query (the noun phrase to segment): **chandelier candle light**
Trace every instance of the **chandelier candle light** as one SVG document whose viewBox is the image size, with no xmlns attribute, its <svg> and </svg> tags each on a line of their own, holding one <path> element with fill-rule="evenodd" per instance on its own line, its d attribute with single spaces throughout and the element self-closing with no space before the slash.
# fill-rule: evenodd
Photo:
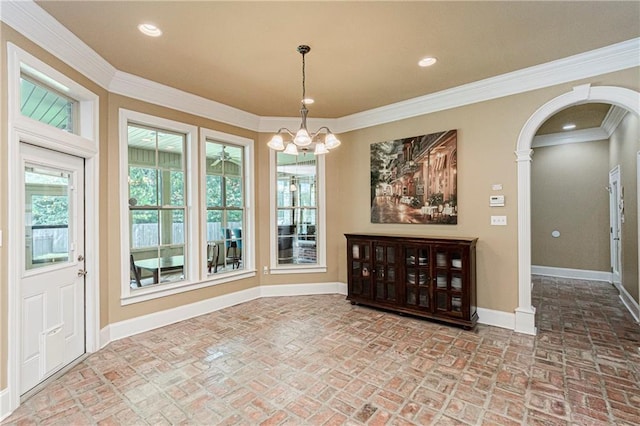
<svg viewBox="0 0 640 426">
<path fill-rule="evenodd" d="M 328 127 L 324 126 L 313 133 L 309 133 L 306 122 L 308 111 L 306 107 L 305 76 L 305 55 L 310 52 L 310 47 L 306 45 L 301 45 L 296 49 L 302 56 L 302 106 L 300 111 L 302 120 L 300 128 L 295 134 L 286 128 L 280 128 L 277 133 L 267 144 L 269 148 L 279 151 L 284 151 L 285 154 L 298 155 L 298 147 L 304 152 L 308 152 L 313 147 L 315 155 L 320 155 L 328 153 L 330 149 L 338 147 L 341 143 Z M 292 138 L 291 142 L 288 142 L 285 149 L 283 135 Z M 323 130 L 326 135 L 322 141 L 320 135 Z"/>
</svg>

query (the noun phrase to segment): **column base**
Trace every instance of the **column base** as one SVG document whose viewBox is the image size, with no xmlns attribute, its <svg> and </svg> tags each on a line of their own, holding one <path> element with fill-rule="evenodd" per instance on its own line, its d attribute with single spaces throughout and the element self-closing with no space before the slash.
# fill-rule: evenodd
<svg viewBox="0 0 640 426">
<path fill-rule="evenodd" d="M 535 307 L 532 306 L 528 307 L 520 307 L 516 308 L 515 313 L 515 327 L 514 331 L 525 334 L 533 335 L 537 335 L 537 330 L 535 326 L 535 314 L 536 310 Z"/>
</svg>

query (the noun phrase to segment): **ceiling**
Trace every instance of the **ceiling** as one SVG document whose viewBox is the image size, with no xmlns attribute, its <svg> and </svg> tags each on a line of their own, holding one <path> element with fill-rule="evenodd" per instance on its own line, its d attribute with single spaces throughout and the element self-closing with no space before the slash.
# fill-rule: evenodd
<svg viewBox="0 0 640 426">
<path fill-rule="evenodd" d="M 309 117 L 341 117 L 577 54 L 640 36 L 640 2 L 582 1 L 543 2 L 426 2 L 322 2 L 114 1 L 86 1 L 37 1 L 39 5 L 117 69 L 259 115 L 289 117 L 298 115 L 301 96 L 301 57 L 295 48 L 301 44 L 311 45 L 311 51 L 306 57 L 307 95 L 317 101 L 309 107 Z M 154 23 L 165 33 L 157 39 L 144 36 L 136 29 L 139 23 Z M 417 61 L 426 56 L 436 56 L 439 62 L 428 68 L 418 68 Z"/>
</svg>

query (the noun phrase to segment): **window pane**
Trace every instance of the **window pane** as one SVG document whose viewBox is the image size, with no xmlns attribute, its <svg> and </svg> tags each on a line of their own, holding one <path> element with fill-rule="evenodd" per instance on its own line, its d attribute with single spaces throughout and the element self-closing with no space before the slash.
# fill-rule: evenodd
<svg viewBox="0 0 640 426">
<path fill-rule="evenodd" d="M 183 170 L 183 156 L 185 136 L 177 134 L 158 132 L 157 137 L 158 163 L 159 167 L 164 169 Z"/>
<path fill-rule="evenodd" d="M 131 207 L 138 206 L 157 206 L 157 181 L 156 170 L 147 168 L 129 167 L 129 203 Z"/>
<path fill-rule="evenodd" d="M 183 244 L 184 242 L 184 211 L 176 209 L 160 210 L 160 227 L 162 238 L 162 245 Z"/>
<path fill-rule="evenodd" d="M 242 226 L 243 211 L 237 210 L 230 210 L 228 211 L 227 212 L 227 221 L 228 227 L 233 228 L 241 228 Z"/>
<path fill-rule="evenodd" d="M 317 264 L 317 214 L 316 210 L 317 202 L 316 184 L 317 168 L 315 155 L 309 153 L 293 156 L 277 153 L 277 202 L 278 246 L 278 264 Z"/>
<path fill-rule="evenodd" d="M 244 147 L 222 142 L 206 139 L 206 161 L 205 165 L 206 175 L 207 235 L 208 244 L 206 261 L 208 274 L 221 273 L 243 268 L 242 256 L 244 241 L 242 234 L 245 218 L 243 181 L 244 183 Z"/>
<path fill-rule="evenodd" d="M 25 265 L 27 270 L 46 266 L 54 262 L 65 262 L 69 260 L 69 223 L 70 219 L 69 192 L 70 174 L 63 172 L 26 166 L 25 171 L 25 228 L 26 254 Z"/>
<path fill-rule="evenodd" d="M 157 210 L 132 210 L 130 213 L 130 222 L 131 226 L 130 241 L 132 248 L 152 247 L 159 245 L 159 215 Z"/>
<path fill-rule="evenodd" d="M 76 102 L 38 81 L 24 74 L 21 74 L 20 83 L 20 91 L 21 111 L 22 115 L 29 117 L 41 122 L 74 134 L 73 118 Z"/>
<path fill-rule="evenodd" d="M 209 207 L 222 207 L 222 176 L 209 175 L 206 177 L 207 193 L 206 192 L 207 206 Z"/>
<path fill-rule="evenodd" d="M 168 248 L 164 247 L 160 249 L 159 265 L 159 269 L 158 273 L 160 282 L 163 283 L 181 281 L 185 279 L 184 270 L 184 247 L 172 247 Z"/>
<path fill-rule="evenodd" d="M 207 241 L 215 241 L 223 239 L 222 222 L 222 211 L 217 210 L 207 211 Z"/>
<path fill-rule="evenodd" d="M 225 187 L 226 191 L 225 195 L 226 199 L 226 207 L 241 207 L 243 203 L 242 200 L 242 191 L 241 178 L 237 177 L 225 177 Z"/>
<path fill-rule="evenodd" d="M 171 171 L 170 174 L 170 188 L 171 194 L 170 201 L 170 205 L 177 206 L 185 205 L 184 192 L 185 192 L 184 181 L 184 173 L 180 171 Z"/>
</svg>

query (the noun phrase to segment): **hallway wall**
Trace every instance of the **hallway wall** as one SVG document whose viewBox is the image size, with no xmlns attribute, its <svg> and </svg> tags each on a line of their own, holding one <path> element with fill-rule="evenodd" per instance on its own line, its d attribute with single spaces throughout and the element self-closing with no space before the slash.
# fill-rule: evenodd
<svg viewBox="0 0 640 426">
<path fill-rule="evenodd" d="M 593 271 L 610 272 L 609 228 L 609 195 L 605 188 L 608 184 L 609 160 L 609 140 L 575 143 L 535 148 L 532 158 L 531 185 L 532 265 Z M 560 231 L 560 236 L 555 238 L 550 234 L 555 230 Z"/>
</svg>

